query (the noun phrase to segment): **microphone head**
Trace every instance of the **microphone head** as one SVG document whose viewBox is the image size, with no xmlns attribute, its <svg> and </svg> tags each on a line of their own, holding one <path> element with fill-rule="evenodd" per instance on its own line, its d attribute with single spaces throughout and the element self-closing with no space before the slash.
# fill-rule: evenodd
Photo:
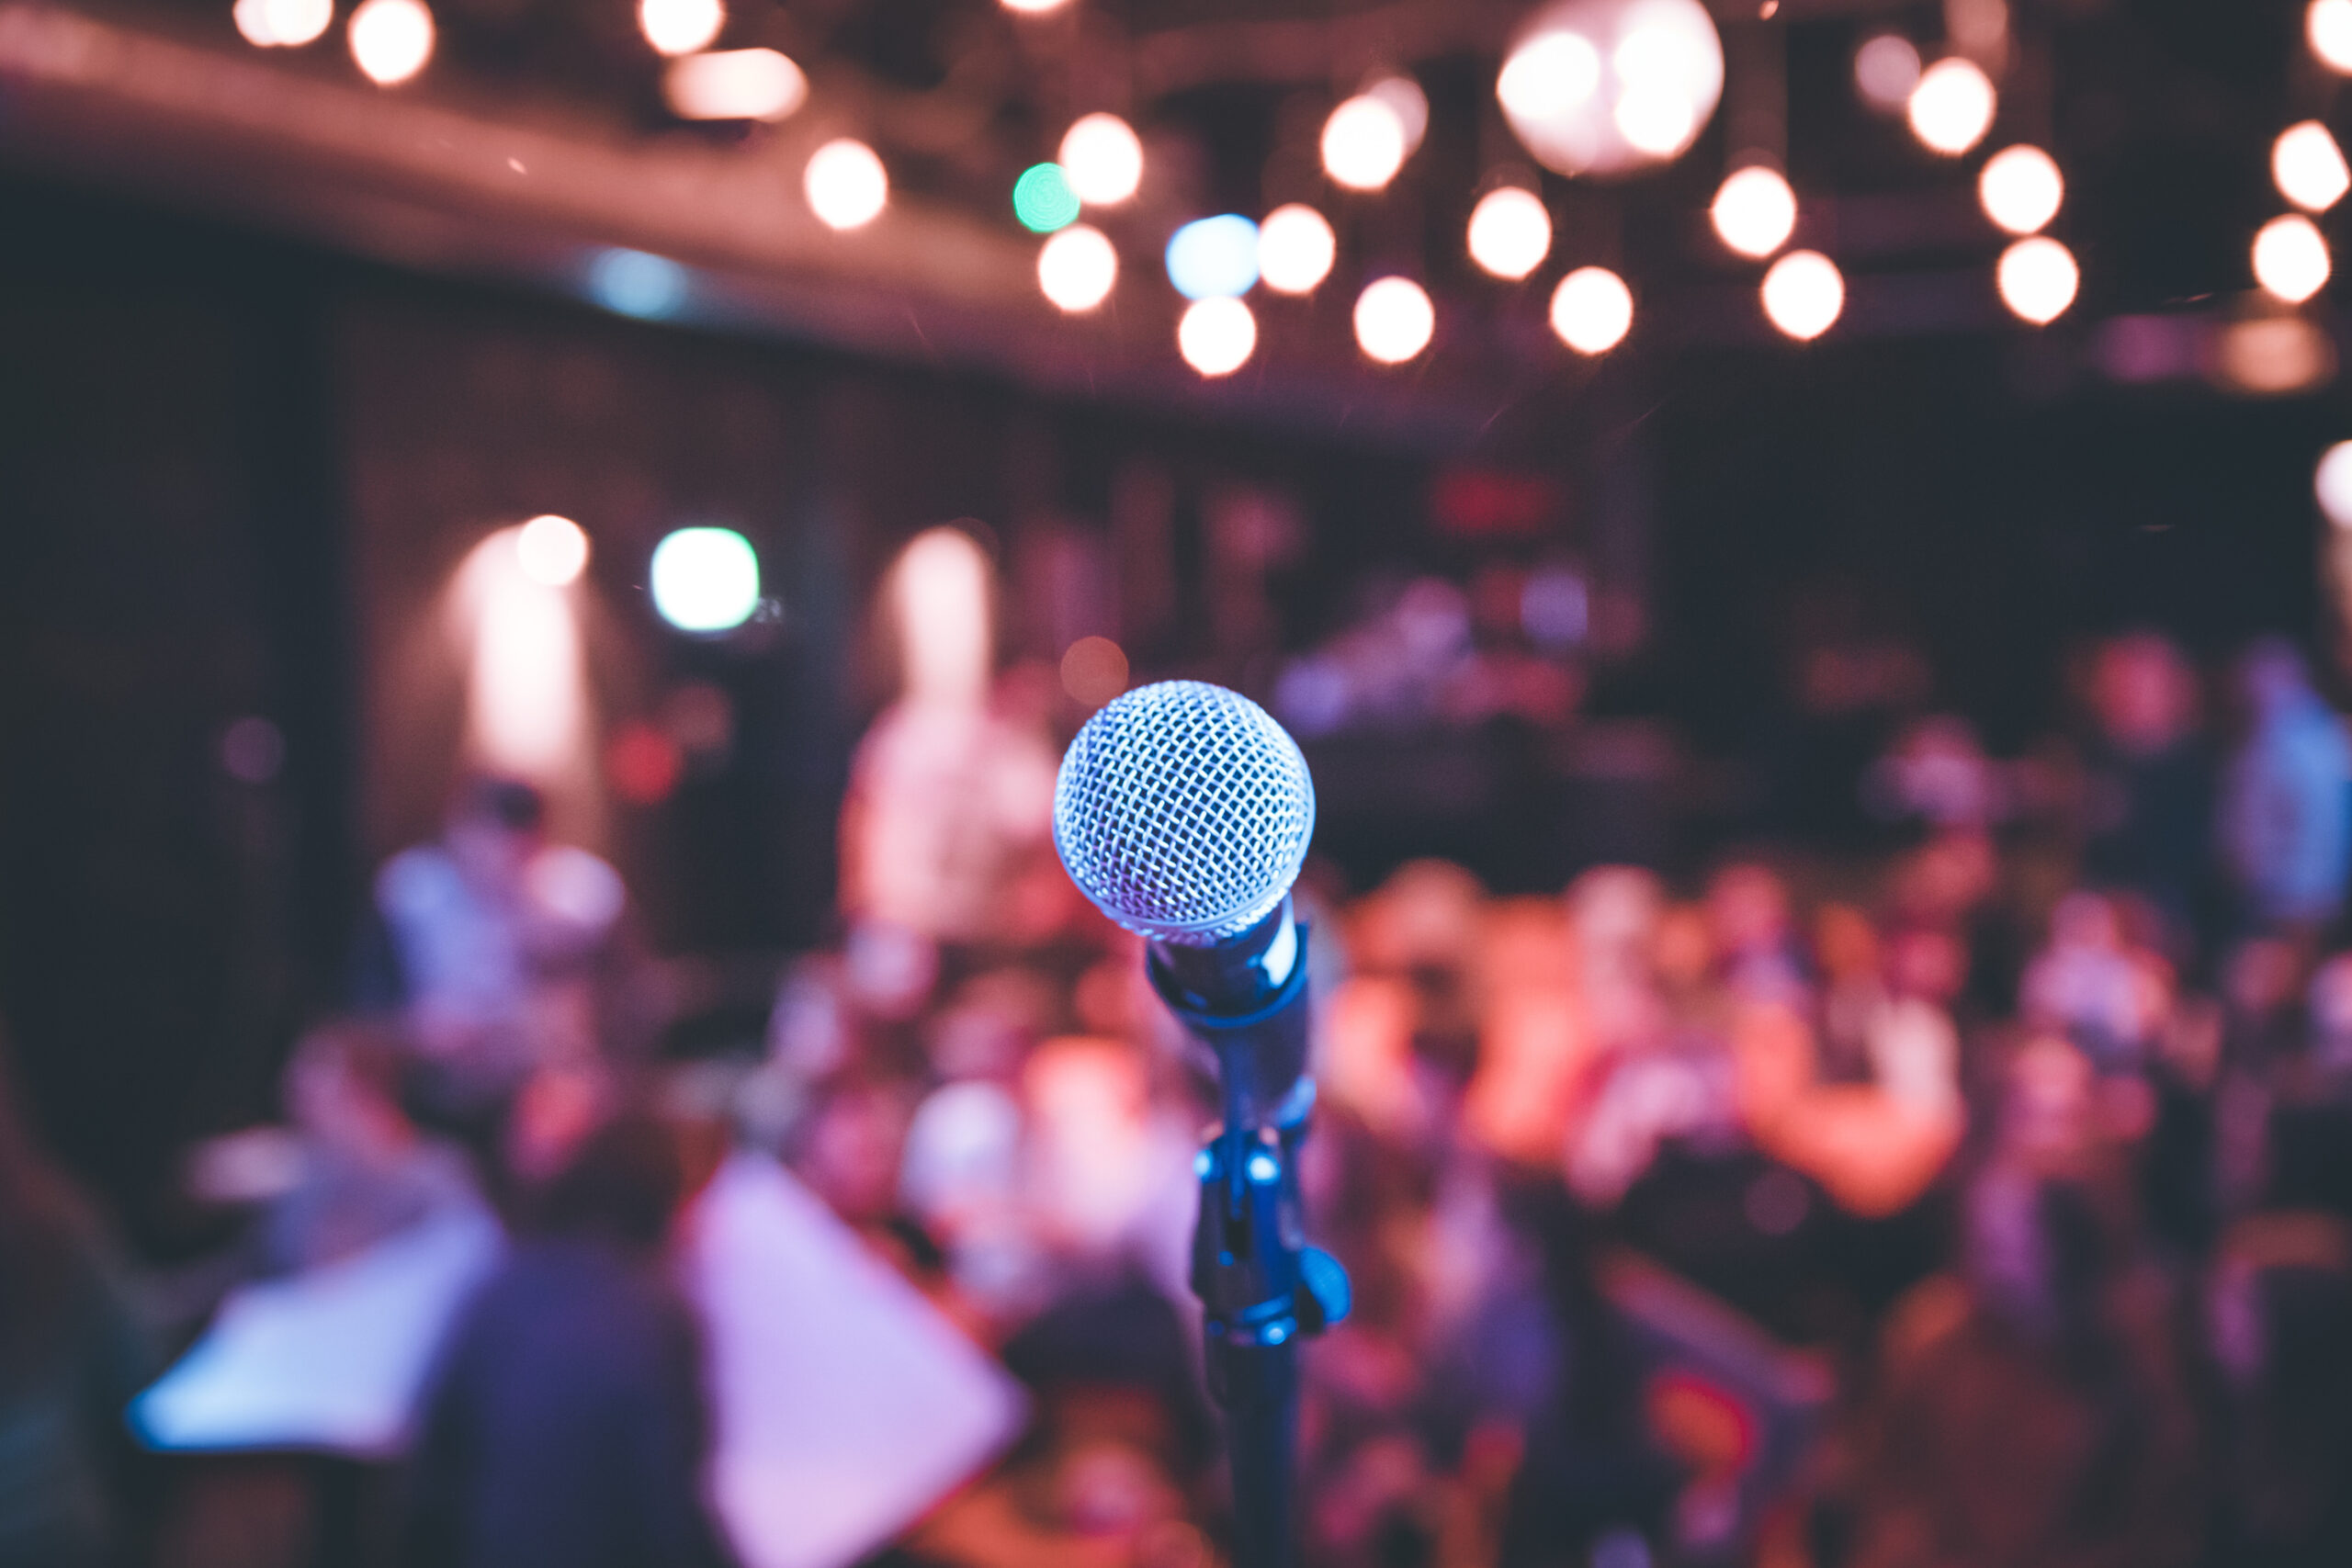
<svg viewBox="0 0 2352 1568">
<path fill-rule="evenodd" d="M 1198 682 L 1165 682 L 1131 690 L 1099 710 L 1080 729 L 1062 761 L 1056 785 L 1054 833 L 1060 858 L 1079 888 L 1116 924 L 1148 938 L 1189 946 L 1206 946 L 1246 931 L 1276 908 L 1296 877 L 1311 838 L 1315 811 L 1313 785 L 1304 759 L 1289 734 L 1258 705 L 1227 688 Z"/>
</svg>

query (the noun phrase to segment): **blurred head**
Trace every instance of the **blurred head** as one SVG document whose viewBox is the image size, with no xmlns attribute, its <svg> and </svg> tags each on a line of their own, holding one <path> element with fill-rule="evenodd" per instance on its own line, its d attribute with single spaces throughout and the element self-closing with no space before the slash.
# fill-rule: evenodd
<svg viewBox="0 0 2352 1568">
<path fill-rule="evenodd" d="M 605 1241 L 635 1251 L 659 1247 L 684 1195 L 684 1166 L 677 1142 L 669 1128 L 650 1115 L 632 1111 L 615 1117 L 587 1136 L 567 1166 L 546 1186 L 537 1204 L 538 1227 L 547 1234 Z"/>
<path fill-rule="evenodd" d="M 1785 944 L 1790 935 L 1791 919 L 1786 891 L 1781 878 L 1767 866 L 1754 863 L 1739 863 L 1725 866 L 1712 879 L 1707 898 L 1707 911 L 1716 946 L 1726 956 L 1770 952 Z"/>
<path fill-rule="evenodd" d="M 2047 1343 L 2075 1340 L 2089 1331 L 2098 1314 L 2105 1288 L 2119 1264 L 2119 1244 L 2093 1190 L 2080 1180 L 2036 1175 L 2027 1167 L 2003 1163 L 1986 1168 L 1970 1190 L 1965 1209 L 1964 1267 L 1980 1307 L 2028 1339 Z"/>
<path fill-rule="evenodd" d="M 2050 924 L 2050 941 L 2052 947 L 2104 952 L 2120 950 L 2122 936 L 2116 910 L 2109 898 L 2095 892 L 2080 890 L 2066 894 L 2052 909 Z"/>
<path fill-rule="evenodd" d="M 536 786 L 518 780 L 491 778 L 473 781 L 461 790 L 450 816 L 445 840 L 462 874 L 477 886 L 492 889 L 515 886 L 534 854 L 546 843 L 547 799 Z"/>
<path fill-rule="evenodd" d="M 1946 1004 L 1957 996 L 1967 976 L 1968 953 L 1961 942 L 1947 931 L 1930 928 L 1911 928 L 1896 931 L 1886 942 L 1886 979 L 1891 989 L 1900 995 Z"/>
<path fill-rule="evenodd" d="M 1877 977 L 1881 965 L 1879 935 L 1868 914 L 1849 904 L 1832 903 L 1822 906 L 1814 920 L 1815 960 L 1826 977 L 1832 983 L 1866 981 Z"/>
<path fill-rule="evenodd" d="M 2165 750 L 2187 734 L 2195 722 L 2197 678 L 2175 643 L 2159 633 L 2139 632 L 2112 638 L 2100 647 L 2094 662 L 2089 693 L 2094 716 L 2105 737 L 2126 753 L 2147 754 Z"/>
</svg>

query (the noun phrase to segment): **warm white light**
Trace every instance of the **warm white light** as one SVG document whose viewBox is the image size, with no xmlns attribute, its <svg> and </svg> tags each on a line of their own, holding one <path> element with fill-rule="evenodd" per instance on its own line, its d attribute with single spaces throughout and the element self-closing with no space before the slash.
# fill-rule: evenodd
<svg viewBox="0 0 2352 1568">
<path fill-rule="evenodd" d="M 2290 202 L 2312 212 L 2324 211 L 2338 202 L 2352 186 L 2352 175 L 2341 148 L 2324 125 L 2313 119 L 2298 124 L 2282 132 L 2273 146 L 2272 168 L 2277 187 Z"/>
<path fill-rule="evenodd" d="M 1100 206 L 1114 205 L 1133 197 L 1139 185 L 1143 168 L 1143 148 L 1135 132 L 1119 116 L 1096 112 L 1080 118 L 1070 126 L 1060 142 L 1057 159 L 1075 194 L 1083 204 Z"/>
<path fill-rule="evenodd" d="M 805 102 L 808 87 L 805 74 L 791 58 L 772 49 L 755 48 L 686 55 L 671 62 L 664 75 L 664 96 L 672 111 L 683 118 L 780 120 L 791 115 Z"/>
<path fill-rule="evenodd" d="M 1922 62 L 1916 46 L 1899 34 L 1879 34 L 1865 40 L 1857 50 L 1854 61 L 1855 84 L 1865 100 L 1884 112 L 1904 110 L 1922 73 Z"/>
<path fill-rule="evenodd" d="M 1762 303 L 1769 319 L 1782 333 L 1801 341 L 1811 341 L 1828 330 L 1842 312 L 1845 291 L 1842 275 L 1830 259 L 1814 251 L 1798 251 L 1784 256 L 1768 272 L 1761 289 Z"/>
<path fill-rule="evenodd" d="M 2289 304 L 2300 304 L 2312 297 L 2327 283 L 2332 272 L 2332 259 L 2324 238 L 2308 217 L 2296 213 L 2274 219 L 2260 231 L 2253 246 L 2253 266 L 2258 283 L 2275 297 Z"/>
<path fill-rule="evenodd" d="M 654 50 L 666 56 L 681 56 L 705 49 L 717 36 L 724 23 L 726 13 L 722 0 L 639 0 L 638 14 L 640 31 Z"/>
<path fill-rule="evenodd" d="M 1581 354 L 1595 355 L 1608 352 L 1623 340 L 1631 327 L 1634 304 L 1626 284 L 1614 273 L 1603 267 L 1589 266 L 1566 274 L 1555 289 L 1550 307 L 1550 322 L 1554 331 L 1566 345 Z"/>
<path fill-rule="evenodd" d="M 1469 220 L 1466 239 L 1469 254 L 1483 269 L 1496 276 L 1512 280 L 1523 279 L 1542 263 L 1550 249 L 1553 234 L 1551 218 L 1540 197 L 1518 186 L 1503 186 L 1490 192 L 1479 201 Z"/>
<path fill-rule="evenodd" d="M 1792 187 L 1776 169 L 1752 165 L 1733 173 L 1722 185 L 1710 210 L 1713 227 L 1724 244 L 1740 254 L 1759 259 L 1776 253 L 1788 240 L 1794 228 L 1798 209 Z"/>
<path fill-rule="evenodd" d="M 702 526 L 679 529 L 662 539 L 651 557 L 648 587 L 656 610 L 671 626 L 688 632 L 707 633 L 729 630 L 750 619 L 761 601 L 758 556 L 747 539 L 729 528 Z"/>
<path fill-rule="evenodd" d="M 1257 333 L 1253 314 L 1240 299 L 1227 297 L 1199 299 L 1188 308 L 1180 321 L 1178 337 L 1180 352 L 1189 365 L 1205 378 L 1231 374 L 1248 361 L 1254 350 Z"/>
<path fill-rule="evenodd" d="M 2315 473 L 2315 492 L 2324 513 L 2335 527 L 2352 532 L 2352 440 L 2333 445 L 2321 458 Z"/>
<path fill-rule="evenodd" d="M 380 85 L 394 85 L 413 78 L 429 60 L 435 43 L 435 28 L 431 13 L 420 0 L 365 0 L 350 17 L 347 34 L 352 57 L 363 73 Z"/>
<path fill-rule="evenodd" d="M 1259 259 L 1261 278 L 1270 289 L 1284 294 L 1304 295 L 1312 292 L 1329 273 L 1336 255 L 1336 237 L 1329 221 L 1315 209 L 1296 203 L 1282 206 L 1268 215 L 1259 229 Z"/>
<path fill-rule="evenodd" d="M 1938 62 L 1922 74 L 1908 101 L 1908 121 L 1917 138 L 1930 150 L 1948 156 L 1960 156 L 1975 146 L 1990 128 L 1998 102 L 1991 79 L 1973 62 L 1955 57 Z"/>
<path fill-rule="evenodd" d="M 1097 229 L 1080 222 L 1058 231 L 1045 243 L 1038 255 L 1037 274 L 1041 289 L 1050 301 L 1064 311 L 1080 312 L 1091 310 L 1108 297 L 1118 275 L 1118 256 L 1110 240 Z"/>
<path fill-rule="evenodd" d="M 2035 325 L 2045 325 L 2064 312 L 2075 301 L 2079 283 L 2079 269 L 2070 251 L 2061 243 L 2043 235 L 2018 240 L 2006 250 L 1997 266 L 1997 285 L 2003 300 L 2017 316 Z"/>
<path fill-rule="evenodd" d="M 1005 8 L 1023 15 L 1039 15 L 1057 9 L 1068 0 L 1001 0 Z"/>
<path fill-rule="evenodd" d="M 1395 110 L 1385 103 L 1365 95 L 1341 102 L 1326 120 L 1319 150 L 1326 171 L 1335 182 L 1350 188 L 1365 191 L 1381 189 L 1394 177 L 1407 153 L 1405 129 Z"/>
<path fill-rule="evenodd" d="M 808 207 L 822 222 L 838 231 L 855 229 L 871 221 L 885 209 L 888 196 L 888 175 L 881 160 L 869 146 L 852 139 L 839 139 L 822 146 L 810 157 L 804 173 L 804 191 Z"/>
<path fill-rule="evenodd" d="M 1577 33 L 1562 31 L 1540 34 L 1525 42 L 1507 58 L 1497 79 L 1497 96 L 1509 117 L 1534 121 L 1551 120 L 1580 109 L 1592 99 L 1600 85 L 1602 61 L 1590 40 Z"/>
<path fill-rule="evenodd" d="M 1420 286 L 1405 277 L 1390 276 L 1373 281 L 1360 295 L 1353 312 L 1353 326 L 1358 344 L 1367 356 L 1385 365 L 1401 364 L 1418 355 L 1430 343 L 1435 324 L 1434 310 L 1429 296 Z"/>
<path fill-rule="evenodd" d="M 2064 184 L 2062 173 L 2050 154 L 2038 147 L 2022 144 L 2007 148 L 1987 161 L 1979 177 L 1979 193 L 1982 208 L 1996 226 L 2018 236 L 2038 232 L 2055 217 L 2064 201 Z"/>
<path fill-rule="evenodd" d="M 467 749 L 474 764 L 502 773 L 549 781 L 573 772 L 585 750 L 590 722 L 580 628 L 571 599 L 527 571 L 519 547 L 522 529 L 507 528 L 482 539 L 462 565 L 453 585 L 454 630 L 464 645 L 467 666 Z"/>
<path fill-rule="evenodd" d="M 311 42 L 322 34 L 334 17 L 333 0 L 237 0 L 232 17 L 243 39 L 258 47 L 298 47 Z"/>
<path fill-rule="evenodd" d="M 587 536 L 576 523 L 559 515 L 548 514 L 534 518 L 516 530 L 514 536 L 516 558 L 525 574 L 536 581 L 550 587 L 567 586 L 578 579 L 588 561 L 590 547 Z"/>
<path fill-rule="evenodd" d="M 1406 155 L 1409 156 L 1421 143 L 1427 128 L 1429 110 L 1427 96 L 1415 80 L 1402 75 L 1383 77 L 1363 88 L 1363 95 L 1386 105 L 1396 115 L 1405 138 Z"/>
<path fill-rule="evenodd" d="M 894 569 L 889 592 L 897 615 L 904 696 L 922 705 L 977 708 L 985 700 L 993 660 L 990 608 L 993 571 L 986 553 L 967 532 L 949 525 L 925 529 L 906 546 Z"/>
<path fill-rule="evenodd" d="M 1672 156 L 1696 133 L 1697 109 L 1685 95 L 1670 87 L 1645 87 L 1629 88 L 1620 98 L 1613 112 L 1613 121 L 1628 144 L 1637 151 L 1661 160 Z"/>
<path fill-rule="evenodd" d="M 2306 37 L 2314 54 L 2324 65 L 2340 74 L 2352 75 L 2352 0 L 2312 0 L 2306 16 Z"/>
</svg>

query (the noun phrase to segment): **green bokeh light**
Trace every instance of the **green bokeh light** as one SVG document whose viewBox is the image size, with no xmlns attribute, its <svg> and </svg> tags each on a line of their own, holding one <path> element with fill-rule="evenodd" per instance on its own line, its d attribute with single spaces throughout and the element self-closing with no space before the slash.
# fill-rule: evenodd
<svg viewBox="0 0 2352 1568">
<path fill-rule="evenodd" d="M 1013 187 L 1012 203 L 1016 218 L 1030 231 L 1040 233 L 1051 233 L 1074 222 L 1080 214 L 1080 201 L 1060 164 L 1048 162 L 1034 165 L 1023 173 Z"/>
</svg>

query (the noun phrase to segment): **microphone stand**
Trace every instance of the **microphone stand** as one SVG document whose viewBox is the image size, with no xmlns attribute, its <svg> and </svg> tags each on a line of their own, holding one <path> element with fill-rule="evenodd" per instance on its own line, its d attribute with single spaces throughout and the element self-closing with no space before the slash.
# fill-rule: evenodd
<svg viewBox="0 0 2352 1568">
<path fill-rule="evenodd" d="M 1164 1004 L 1217 1059 L 1225 1114 L 1196 1158 L 1201 1203 L 1193 1246 L 1192 1284 L 1204 1309 L 1205 1359 L 1211 1393 L 1227 1414 L 1234 1504 L 1235 1568 L 1288 1568 L 1296 1560 L 1292 1503 L 1298 1394 L 1297 1340 L 1342 1319 L 1349 1309 L 1349 1281 L 1335 1258 L 1305 1244 L 1295 1158 L 1316 1096 L 1306 1068 L 1307 1030 L 1306 930 L 1293 925 L 1287 897 L 1272 917 L 1227 948 L 1195 948 L 1153 943 L 1147 971 Z M 1277 981 L 1267 974 L 1264 959 L 1288 941 L 1288 971 Z"/>
</svg>

